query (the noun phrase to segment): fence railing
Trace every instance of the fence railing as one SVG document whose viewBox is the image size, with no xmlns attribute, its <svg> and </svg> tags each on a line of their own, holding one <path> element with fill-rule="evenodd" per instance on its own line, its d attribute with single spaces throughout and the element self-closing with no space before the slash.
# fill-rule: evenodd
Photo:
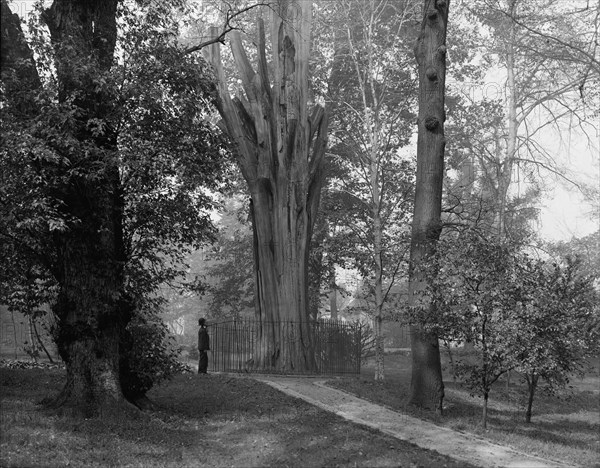
<svg viewBox="0 0 600 468">
<path fill-rule="evenodd" d="M 279 370 L 277 366 L 266 368 L 255 365 L 260 360 L 258 355 L 263 351 L 264 343 L 259 339 L 262 325 L 259 321 L 247 319 L 214 323 L 208 326 L 211 350 L 209 354 L 209 370 L 223 372 L 261 372 L 277 373 L 354 374 L 360 373 L 361 355 L 361 329 L 355 325 L 338 320 L 328 319 L 308 322 L 310 337 L 307 351 L 313 355 L 315 365 L 310 370 L 292 369 Z M 298 339 L 299 323 L 290 321 L 269 322 L 268 327 L 277 327 L 279 338 L 283 343 Z"/>
</svg>

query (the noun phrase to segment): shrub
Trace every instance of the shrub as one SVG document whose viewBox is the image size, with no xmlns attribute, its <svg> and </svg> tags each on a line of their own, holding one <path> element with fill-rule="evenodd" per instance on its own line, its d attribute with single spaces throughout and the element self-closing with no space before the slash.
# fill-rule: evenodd
<svg viewBox="0 0 600 468">
<path fill-rule="evenodd" d="M 160 319 L 155 310 L 144 310 L 137 313 L 128 325 L 122 339 L 122 350 L 120 354 L 120 374 L 123 391 L 128 400 L 135 402 L 155 385 L 176 375 L 183 372 L 191 372 L 190 368 L 180 362 L 179 357 L 180 349 L 176 344 L 174 337 L 170 334 L 166 326 Z"/>
</svg>

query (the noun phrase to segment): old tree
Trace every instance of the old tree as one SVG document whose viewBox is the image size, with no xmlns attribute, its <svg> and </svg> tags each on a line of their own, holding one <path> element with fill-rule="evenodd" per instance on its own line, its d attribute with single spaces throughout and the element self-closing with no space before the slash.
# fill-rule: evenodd
<svg viewBox="0 0 600 468">
<path fill-rule="evenodd" d="M 444 171 L 444 151 L 445 147 L 444 130 L 445 113 L 444 106 L 444 92 L 446 69 L 446 31 L 448 20 L 449 1 L 444 0 L 425 0 L 424 4 L 421 31 L 415 46 L 415 54 L 418 65 L 419 81 L 419 101 L 416 188 L 411 240 L 409 283 L 409 306 L 415 306 L 417 292 L 425 287 L 427 279 L 422 268 L 423 260 L 433 252 L 442 229 L 441 218 L 442 186 Z M 411 329 L 412 373 L 410 402 L 415 405 L 433 408 L 441 411 L 444 394 L 438 339 L 437 335 L 426 331 L 418 325 L 412 325 Z"/>
<path fill-rule="evenodd" d="M 143 328 L 145 311 L 152 308 L 152 295 L 161 282 L 170 280 L 178 273 L 175 264 L 186 247 L 210 236 L 211 224 L 206 209 L 211 205 L 202 188 L 217 191 L 223 176 L 223 147 L 215 130 L 202 122 L 212 88 L 202 64 L 177 49 L 176 21 L 172 19 L 173 4 L 148 5 L 58 0 L 41 12 L 42 23 L 32 27 L 30 43 L 36 48 L 36 56 L 25 39 L 18 16 L 11 12 L 6 1 L 2 1 L 2 137 L 0 153 L 4 171 L 0 180 L 0 249 L 3 259 L 1 285 L 7 284 L 5 272 L 19 263 L 28 263 L 29 271 L 54 283 L 52 309 L 56 322 L 54 338 L 67 370 L 66 386 L 53 404 L 86 415 L 121 415 L 124 409 L 133 408 L 126 400 L 137 403 L 152 383 L 151 369 L 137 370 L 131 361 L 132 325 Z M 147 345 L 157 349 L 162 335 L 160 330 Z"/>
<path fill-rule="evenodd" d="M 38 154 L 38 162 L 44 172 L 40 177 L 50 176 L 54 183 L 46 190 L 47 199 L 51 199 L 58 217 L 69 218 L 70 228 L 51 226 L 54 257 L 48 265 L 59 286 L 53 310 L 59 322 L 56 339 L 59 353 L 67 367 L 67 383 L 57 403 L 83 409 L 87 412 L 119 412 L 125 404 L 119 382 L 119 329 L 131 309 L 123 295 L 125 253 L 121 212 L 124 208 L 118 169 L 114 155 L 117 137 L 116 130 L 108 125 L 104 131 L 95 131 L 87 122 L 93 117 L 102 123 L 114 110 L 114 97 L 106 94 L 106 88 L 89 86 L 98 77 L 105 77 L 113 63 L 117 34 L 116 14 L 117 0 L 98 3 L 57 1 L 43 13 L 43 20 L 48 27 L 54 49 L 57 85 L 56 101 L 65 108 L 73 104 L 72 113 L 65 116 L 62 127 L 53 134 L 31 136 L 25 145 L 47 138 L 54 140 L 47 151 L 54 155 Z M 21 31 L 18 17 L 10 13 L 7 3 L 2 2 L 3 25 L 10 25 L 10 32 L 3 30 L 3 82 L 11 110 L 17 107 L 15 92 L 20 81 L 8 73 L 13 70 L 19 74 L 21 60 L 28 61 L 29 79 L 21 83 L 33 93 L 40 84 L 32 54 Z M 25 111 L 33 122 L 42 111 L 36 99 L 31 98 Z M 93 164 L 101 168 L 92 178 L 90 168 Z M 21 46 L 9 49 L 9 42 Z"/>
<path fill-rule="evenodd" d="M 271 61 L 267 57 L 266 33 L 263 18 L 258 19 L 256 70 L 251 64 L 239 31 L 231 34 L 233 56 L 244 94 L 231 98 L 222 63 L 218 43 L 211 45 L 207 54 L 217 73 L 220 99 L 219 110 L 229 134 L 236 146 L 238 164 L 249 187 L 254 238 L 255 276 L 255 309 L 260 329 L 253 365 L 258 368 L 275 368 L 279 370 L 311 370 L 315 365 L 310 333 L 308 313 L 308 254 L 322 183 L 322 164 L 326 141 L 327 119 L 323 108 L 317 105 L 309 112 L 308 67 L 311 14 L 311 2 L 289 1 L 282 0 L 264 9 L 270 14 Z M 281 321 L 289 321 L 295 324 L 284 337 Z"/>
</svg>

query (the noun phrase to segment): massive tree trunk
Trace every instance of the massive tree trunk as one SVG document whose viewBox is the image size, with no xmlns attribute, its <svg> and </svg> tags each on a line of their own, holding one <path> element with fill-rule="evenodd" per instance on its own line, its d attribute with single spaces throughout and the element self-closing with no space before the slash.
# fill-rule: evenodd
<svg viewBox="0 0 600 468">
<path fill-rule="evenodd" d="M 449 2 L 444 0 L 426 1 L 424 3 L 421 31 L 415 47 L 415 54 L 418 65 L 419 77 L 419 106 L 416 187 L 410 258 L 411 264 L 409 282 L 409 305 L 414 306 L 417 300 L 418 291 L 424 289 L 426 280 L 420 267 L 421 262 L 434 250 L 441 231 L 441 208 L 445 142 L 443 128 L 445 119 L 444 102 L 444 92 L 446 68 L 446 32 L 448 17 Z M 441 411 L 444 394 L 444 388 L 441 370 L 439 343 L 437 336 L 426 332 L 417 325 L 411 325 L 412 373 L 410 403 L 421 407 L 434 408 Z"/>
<path fill-rule="evenodd" d="M 113 61 L 117 33 L 116 18 L 117 0 L 94 2 L 83 0 L 55 0 L 51 7 L 44 11 L 43 19 L 49 28 L 54 49 L 59 101 L 75 111 L 65 137 L 74 141 L 71 148 L 63 146 L 58 150 L 65 162 L 53 168 L 61 182 L 53 195 L 60 200 L 68 228 L 54 236 L 58 259 L 55 272 L 60 288 L 57 301 L 52 308 L 57 317 L 56 340 L 59 352 L 66 365 L 67 373 L 66 385 L 54 404 L 86 415 L 119 416 L 127 405 L 122 393 L 119 377 L 119 333 L 125 326 L 130 317 L 131 308 L 124 299 L 124 265 L 126 260 L 123 242 L 123 196 L 120 186 L 116 152 L 116 132 L 109 122 L 114 109 L 114 99 L 105 80 Z M 93 132 L 90 128 L 93 122 L 103 122 L 103 132 Z"/>
<path fill-rule="evenodd" d="M 311 2 L 281 0 L 272 6 L 271 36 L 272 62 L 267 65 L 264 24 L 259 20 L 258 54 L 257 73 L 253 70 L 238 32 L 232 34 L 232 51 L 246 97 L 231 99 L 223 71 L 218 43 L 209 47 L 209 57 L 217 73 L 220 99 L 219 110 L 230 136 L 236 145 L 238 162 L 251 194 L 255 260 L 256 316 L 261 325 L 254 361 L 255 367 L 263 369 L 310 371 L 315 364 L 308 321 L 307 279 L 309 246 L 322 186 L 322 163 L 326 141 L 327 119 L 322 108 L 316 105 L 311 116 L 308 111 L 308 65 L 311 10 Z M 294 321 L 294 326 L 278 326 L 279 321 Z M 270 65 L 272 79 L 268 78 Z"/>
</svg>

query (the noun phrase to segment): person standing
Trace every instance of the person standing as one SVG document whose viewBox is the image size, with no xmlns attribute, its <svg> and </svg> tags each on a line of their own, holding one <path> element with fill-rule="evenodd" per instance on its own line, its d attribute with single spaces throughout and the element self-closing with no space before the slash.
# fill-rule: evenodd
<svg viewBox="0 0 600 468">
<path fill-rule="evenodd" d="M 207 374 L 208 361 L 208 357 L 207 352 L 210 348 L 209 337 L 206 326 L 206 321 L 204 318 L 200 318 L 199 321 L 198 341 L 199 359 L 198 374 Z"/>
</svg>

